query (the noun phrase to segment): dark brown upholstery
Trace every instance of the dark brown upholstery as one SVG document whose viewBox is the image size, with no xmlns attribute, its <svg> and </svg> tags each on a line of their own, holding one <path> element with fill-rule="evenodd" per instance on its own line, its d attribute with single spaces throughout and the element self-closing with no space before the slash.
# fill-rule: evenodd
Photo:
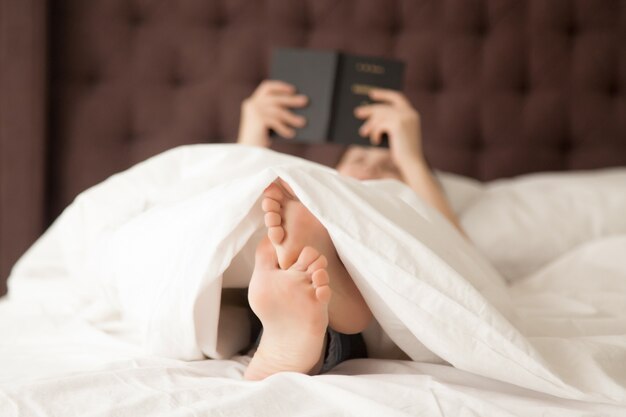
<svg viewBox="0 0 626 417">
<path fill-rule="evenodd" d="M 5 281 L 11 266 L 43 230 L 46 206 L 45 201 L 45 153 L 47 148 L 44 127 L 46 98 L 45 93 L 45 41 L 46 23 L 45 2 L 33 0 L 17 1 L 0 1 L 0 296 L 6 292 Z"/>
<path fill-rule="evenodd" d="M 626 164 L 626 0 L 90 0 L 49 0 L 47 130 L 41 131 L 42 100 L 41 69 L 45 65 L 42 38 L 44 0 L 0 0 L 2 15 L 0 145 L 1 168 L 0 267 L 3 278 L 20 251 L 42 231 L 42 219 L 49 223 L 80 191 L 141 160 L 169 148 L 186 143 L 232 141 L 236 137 L 240 103 L 266 75 L 272 46 L 301 46 L 342 49 L 354 53 L 394 56 L 407 60 L 406 93 L 422 116 L 425 152 L 434 167 L 486 180 L 536 171 L 593 168 Z M 319 159 L 324 157 L 318 149 L 297 149 L 300 154 Z M 21 25 L 6 13 L 21 16 Z"/>
</svg>

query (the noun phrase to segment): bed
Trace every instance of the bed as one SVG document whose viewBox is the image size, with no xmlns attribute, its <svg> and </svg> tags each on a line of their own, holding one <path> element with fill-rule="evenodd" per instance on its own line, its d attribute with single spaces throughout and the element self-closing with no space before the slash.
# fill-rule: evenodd
<svg viewBox="0 0 626 417">
<path fill-rule="evenodd" d="M 1 166 L 0 251 L 3 279 L 20 256 L 82 191 L 145 159 L 180 145 L 233 141 L 235 137 L 240 103 L 266 75 L 271 46 L 339 47 L 355 53 L 392 55 L 408 61 L 406 93 L 423 117 L 425 149 L 474 244 L 506 284 L 511 308 L 525 319 L 515 327 L 540 355 L 522 366 L 519 355 L 470 349 L 445 350 L 453 331 L 432 341 L 407 312 L 379 313 L 378 321 L 410 358 L 353 360 L 320 377 L 283 374 L 256 385 L 240 379 L 248 357 L 201 360 L 193 353 L 172 352 L 172 344 L 148 344 L 118 315 L 93 302 L 93 288 L 76 284 L 53 249 L 89 236 L 90 229 L 53 227 L 13 269 L 11 295 L 1 301 L 0 415 L 158 415 L 162 414 L 317 415 L 621 415 L 626 403 L 625 317 L 624 212 L 626 149 L 626 54 L 620 39 L 624 38 L 626 8 L 622 2 L 397 1 L 392 8 L 377 1 L 224 1 L 214 2 L 40 1 L 2 2 L 0 126 Z M 183 196 L 164 189 L 184 171 L 178 162 L 200 155 L 210 158 L 217 144 L 181 147 L 117 176 L 117 182 L 139 177 L 160 203 Z M 330 165 L 340 150 L 279 145 L 281 149 Z M 72 203 L 96 210 L 113 178 Z M 420 360 L 411 338 L 417 336 L 440 360 Z M 531 363 L 543 371 L 524 377 L 518 371 Z M 298 173 L 281 171 L 299 185 Z M 100 212 L 99 225 L 112 220 Z M 511 361 L 487 360 L 497 354 Z M 80 245 L 63 253 L 80 253 Z"/>
</svg>

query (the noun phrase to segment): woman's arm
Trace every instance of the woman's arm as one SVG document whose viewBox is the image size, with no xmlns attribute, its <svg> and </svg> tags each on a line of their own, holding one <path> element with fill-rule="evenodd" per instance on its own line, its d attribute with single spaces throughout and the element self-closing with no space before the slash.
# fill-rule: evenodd
<svg viewBox="0 0 626 417">
<path fill-rule="evenodd" d="M 388 136 L 392 158 L 402 174 L 404 181 L 420 196 L 447 218 L 462 234 L 466 236 L 455 213 L 452 209 L 443 191 L 423 156 L 421 134 L 421 127 L 419 115 L 402 93 L 393 90 L 373 89 L 369 95 L 377 104 L 358 107 L 355 111 L 356 118 L 367 119 L 360 130 L 360 134 L 365 137 L 369 137 L 373 144 L 379 144 L 384 133 Z"/>
<path fill-rule="evenodd" d="M 406 182 L 414 191 L 446 217 L 464 236 L 467 236 L 461 226 L 458 218 L 452 209 L 442 189 L 427 163 L 423 157 L 416 158 L 413 161 L 400 168 Z"/>
</svg>

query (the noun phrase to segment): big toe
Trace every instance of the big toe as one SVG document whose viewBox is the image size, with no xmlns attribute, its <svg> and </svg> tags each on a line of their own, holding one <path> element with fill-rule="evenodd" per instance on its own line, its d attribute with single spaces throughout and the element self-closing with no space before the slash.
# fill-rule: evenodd
<svg viewBox="0 0 626 417">
<path fill-rule="evenodd" d="M 321 255 L 314 247 L 307 246 L 302 249 L 296 261 L 290 268 L 300 271 L 307 271 L 312 264 L 319 259 Z"/>
<path fill-rule="evenodd" d="M 273 182 L 264 190 L 263 194 L 265 198 L 273 200 L 279 203 L 284 200 L 284 192 L 280 185 L 279 185 L 275 182 Z"/>
<path fill-rule="evenodd" d="M 280 212 L 281 206 L 280 202 L 274 199 L 267 197 L 262 200 L 262 210 L 265 212 Z"/>
</svg>

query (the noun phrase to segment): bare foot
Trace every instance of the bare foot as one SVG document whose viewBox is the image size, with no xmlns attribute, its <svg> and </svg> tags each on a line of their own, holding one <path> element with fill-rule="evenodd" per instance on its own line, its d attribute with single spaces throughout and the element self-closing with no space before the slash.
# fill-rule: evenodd
<svg viewBox="0 0 626 417">
<path fill-rule="evenodd" d="M 289 185 L 279 179 L 266 188 L 261 206 L 265 212 L 265 224 L 268 229 L 268 237 L 275 249 L 280 267 L 286 269 L 292 266 L 305 246 L 311 246 L 317 248 L 328 260 L 328 272 L 332 279 L 331 286 L 333 293 L 333 298 L 329 305 L 329 317 L 330 327 L 339 332 L 351 334 L 360 332 L 366 328 L 372 317 L 371 312 L 353 281 L 340 260 L 334 246 L 326 229 L 295 196 Z"/>
<path fill-rule="evenodd" d="M 275 373 L 286 371 L 315 374 L 319 372 L 323 359 L 324 340 L 328 324 L 328 304 L 331 298 L 326 258 L 316 250 L 310 247 L 303 248 L 296 262 L 287 270 L 280 270 L 275 250 L 267 237 L 258 246 L 255 259 L 255 268 L 250 282 L 248 296 L 250 306 L 263 324 L 263 332 L 260 343 L 244 375 L 247 380 L 260 380 Z"/>
</svg>

